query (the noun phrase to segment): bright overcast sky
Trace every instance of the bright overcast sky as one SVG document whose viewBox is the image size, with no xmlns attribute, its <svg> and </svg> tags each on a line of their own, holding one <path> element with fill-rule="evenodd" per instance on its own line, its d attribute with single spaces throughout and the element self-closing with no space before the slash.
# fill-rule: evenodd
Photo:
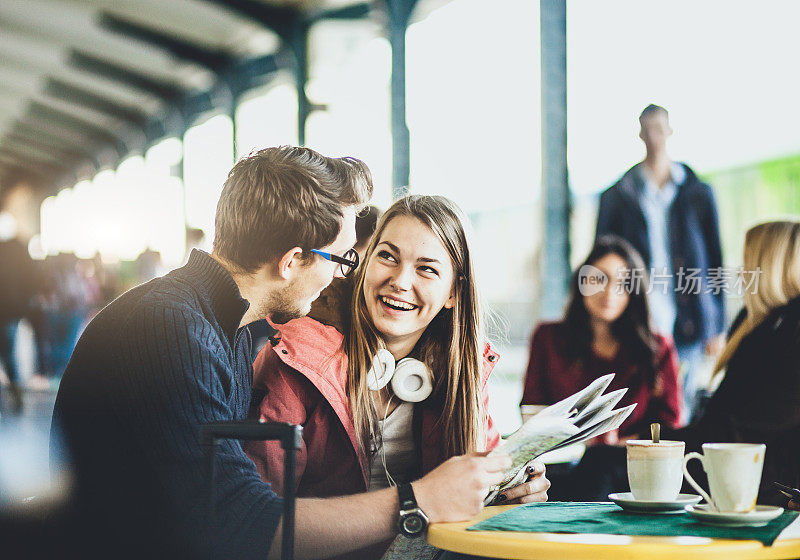
<svg viewBox="0 0 800 560">
<path fill-rule="evenodd" d="M 702 172 L 728 168 L 800 152 L 800 32 L 800 2 L 792 0 L 737 1 L 733 0 L 571 0 L 567 1 L 569 160 L 571 183 L 576 194 L 598 192 L 644 155 L 638 136 L 637 114 L 651 101 L 669 108 L 675 133 L 669 147 L 674 158 L 686 161 Z M 409 125 L 412 131 L 412 182 L 419 191 L 448 193 L 471 211 L 505 201 L 515 203 L 534 198 L 540 181 L 539 44 L 538 2 L 527 0 L 453 0 L 408 29 L 408 89 Z M 486 186 L 496 195 L 486 200 Z"/>
<path fill-rule="evenodd" d="M 638 137 L 637 113 L 651 101 L 669 108 L 674 132 L 670 147 L 673 157 L 687 161 L 701 171 L 721 169 L 800 152 L 800 34 L 796 31 L 800 16 L 800 3 L 793 0 L 770 0 L 748 1 L 672 0 L 660 2 L 637 0 L 568 0 L 569 159 L 572 184 L 576 192 L 591 192 L 611 182 L 626 166 L 639 160 L 644 152 Z"/>
</svg>

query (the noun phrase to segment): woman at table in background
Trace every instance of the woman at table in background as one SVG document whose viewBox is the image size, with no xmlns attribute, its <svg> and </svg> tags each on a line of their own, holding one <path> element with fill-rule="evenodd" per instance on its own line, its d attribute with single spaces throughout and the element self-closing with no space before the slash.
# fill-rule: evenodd
<svg viewBox="0 0 800 560">
<path fill-rule="evenodd" d="M 745 235 L 742 278 L 744 309 L 735 323 L 726 345 L 714 369 L 713 386 L 719 384 L 700 419 L 680 430 L 662 432 L 662 437 L 687 441 L 686 451 L 699 451 L 703 442 L 732 442 L 765 443 L 767 447 L 758 502 L 763 504 L 786 505 L 786 500 L 772 485 L 773 480 L 797 488 L 800 484 L 800 222 L 781 221 L 761 224 L 749 229 Z"/>
<path fill-rule="evenodd" d="M 297 495 L 322 497 L 355 493 L 412 481 L 452 456 L 493 449 L 500 439 L 487 410 L 487 379 L 499 357 L 485 340 L 482 327 L 483 314 L 463 215 L 459 208 L 445 197 L 412 195 L 395 202 L 383 215 L 350 289 L 352 302 L 341 306 L 343 320 L 330 327 L 308 316 L 281 325 L 282 341 L 261 351 L 254 364 L 254 388 L 263 388 L 267 394 L 256 405 L 260 419 L 303 424 L 303 444 L 298 453 L 296 481 Z M 276 442 L 250 443 L 246 449 L 264 477 L 281 494 L 283 451 Z M 548 484 L 541 462 L 529 472 L 529 481 L 506 492 L 507 503 L 546 500 Z M 401 381 L 407 372 L 420 372 L 423 382 L 411 387 Z M 386 374 L 396 367 L 391 383 L 387 383 L 381 366 L 374 371 L 376 361 L 387 365 Z M 424 553 L 415 550 L 407 556 L 418 558 Z M 359 558 L 376 554 L 365 551 Z"/>
<path fill-rule="evenodd" d="M 671 340 L 654 332 L 650 324 L 646 295 L 648 281 L 643 261 L 631 244 L 616 236 L 604 236 L 599 239 L 586 259 L 573 275 L 570 295 L 563 321 L 538 324 L 533 334 L 521 405 L 549 405 L 571 395 L 602 375 L 616 373 L 608 391 L 629 388 L 620 402 L 620 407 L 636 403 L 636 408 L 620 427 L 618 434 L 622 437 L 645 432 L 650 423 L 657 422 L 667 426 L 677 426 L 680 420 L 681 389 L 678 380 L 677 353 Z M 591 284 L 585 279 L 599 271 L 607 280 L 606 285 Z M 611 434 L 609 443 L 614 443 L 615 434 Z"/>
</svg>

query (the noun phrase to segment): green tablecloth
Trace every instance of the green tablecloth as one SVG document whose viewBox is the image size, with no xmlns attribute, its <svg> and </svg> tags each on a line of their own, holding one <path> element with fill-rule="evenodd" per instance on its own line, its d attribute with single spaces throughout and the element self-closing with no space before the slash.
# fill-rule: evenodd
<svg viewBox="0 0 800 560">
<path fill-rule="evenodd" d="M 585 533 L 627 535 L 673 536 L 691 536 L 760 541 L 769 547 L 786 527 L 800 515 L 796 512 L 787 511 L 763 527 L 720 527 L 701 524 L 687 513 L 675 514 L 645 514 L 625 512 L 614 504 L 563 502 L 548 502 L 531 504 L 514 508 L 473 525 L 467 530 L 568 533 Z"/>
</svg>

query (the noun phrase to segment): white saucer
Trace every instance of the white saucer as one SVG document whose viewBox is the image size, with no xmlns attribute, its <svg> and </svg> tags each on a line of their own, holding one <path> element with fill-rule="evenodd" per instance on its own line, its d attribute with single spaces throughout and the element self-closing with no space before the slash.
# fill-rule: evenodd
<svg viewBox="0 0 800 560">
<path fill-rule="evenodd" d="M 780 507 L 761 505 L 756 505 L 754 510 L 746 513 L 737 513 L 712 511 L 706 503 L 702 505 L 689 505 L 685 508 L 687 512 L 701 522 L 712 525 L 729 527 L 746 526 L 761 526 L 776 518 L 782 514 L 784 509 Z"/>
<path fill-rule="evenodd" d="M 609 494 L 608 498 L 619 506 L 628 511 L 639 513 L 683 513 L 686 506 L 699 503 L 701 500 L 701 496 L 690 494 L 679 494 L 675 500 L 667 501 L 654 501 L 636 500 L 631 492 Z"/>
</svg>

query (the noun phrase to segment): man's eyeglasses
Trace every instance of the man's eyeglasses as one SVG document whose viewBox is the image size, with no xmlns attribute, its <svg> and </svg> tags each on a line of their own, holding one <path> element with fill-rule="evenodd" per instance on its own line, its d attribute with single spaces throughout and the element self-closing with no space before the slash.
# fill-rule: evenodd
<svg viewBox="0 0 800 560">
<path fill-rule="evenodd" d="M 348 251 L 342 256 L 340 256 L 314 249 L 311 249 L 312 252 L 328 260 L 339 264 L 340 271 L 342 276 L 346 277 L 354 270 L 358 267 L 359 261 L 359 257 L 357 252 L 354 248 Z"/>
</svg>

